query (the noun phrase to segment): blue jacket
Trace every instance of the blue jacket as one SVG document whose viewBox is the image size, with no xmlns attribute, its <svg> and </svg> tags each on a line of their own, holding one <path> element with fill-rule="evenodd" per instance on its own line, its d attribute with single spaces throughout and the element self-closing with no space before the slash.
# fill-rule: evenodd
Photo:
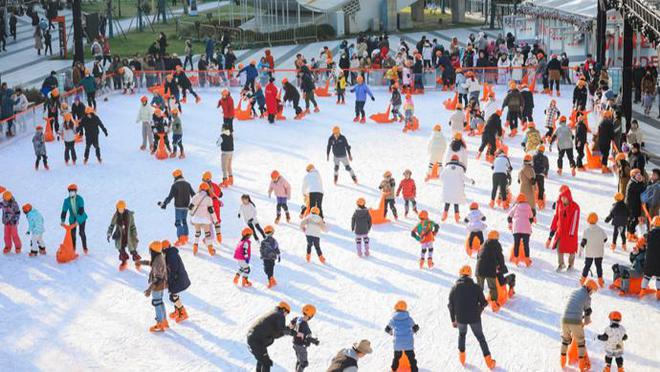
<svg viewBox="0 0 660 372">
<path fill-rule="evenodd" d="M 43 217 L 39 211 L 33 208 L 28 214 L 27 212 L 26 218 L 28 222 L 28 232 L 33 235 L 39 235 L 43 234 L 45 230 L 44 225 L 44 221 Z"/>
<path fill-rule="evenodd" d="M 71 199 L 70 197 L 65 198 L 63 203 L 61 215 L 61 220 L 63 224 L 67 213 L 69 214 L 69 224 L 77 223 L 80 224 L 86 221 L 88 217 L 84 209 L 84 199 L 79 195 L 75 195 L 76 201 L 75 200 L 77 210 L 75 212 L 72 208 Z"/>
<path fill-rule="evenodd" d="M 8 89 L 4 92 L 4 96 L 0 97 L 1 110 L 1 114 L 3 118 L 11 117 L 14 113 L 14 106 L 19 102 L 11 98 L 13 91 L 12 89 Z"/>
<path fill-rule="evenodd" d="M 265 97 L 262 89 L 258 89 L 254 94 L 255 99 L 259 107 L 261 107 L 265 106 L 266 102 L 265 101 Z"/>
<path fill-rule="evenodd" d="M 251 64 L 249 64 L 239 71 L 239 74 L 245 70 L 247 81 L 250 81 L 256 79 L 258 75 L 258 72 L 255 66 Z"/>
<path fill-rule="evenodd" d="M 206 42 L 205 48 L 205 52 L 207 57 L 207 61 L 210 61 L 214 54 L 215 44 L 214 40 L 212 38 L 208 38 Z"/>
<path fill-rule="evenodd" d="M 387 332 L 392 334 L 393 336 L 394 351 L 399 351 L 414 350 L 414 336 L 416 325 L 413 319 L 412 319 L 407 311 L 398 311 L 395 312 L 386 329 Z"/>
<path fill-rule="evenodd" d="M 362 102 L 366 101 L 366 100 L 368 94 L 372 99 L 374 97 L 369 87 L 364 83 L 360 84 L 358 84 L 353 87 L 350 91 L 355 93 L 356 101 Z"/>
</svg>

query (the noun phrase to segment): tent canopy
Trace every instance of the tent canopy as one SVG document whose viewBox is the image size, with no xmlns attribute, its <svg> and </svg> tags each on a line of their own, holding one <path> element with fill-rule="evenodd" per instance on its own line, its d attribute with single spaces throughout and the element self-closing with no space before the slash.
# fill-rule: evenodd
<svg viewBox="0 0 660 372">
<path fill-rule="evenodd" d="M 319 12 L 326 12 L 339 10 L 342 6 L 349 2 L 349 0 L 297 0 L 300 5 L 308 9 Z"/>
<path fill-rule="evenodd" d="M 597 14 L 597 2 L 600 0 L 532 0 L 526 2 L 526 4 L 541 7 L 553 9 L 566 13 L 595 19 Z"/>
</svg>

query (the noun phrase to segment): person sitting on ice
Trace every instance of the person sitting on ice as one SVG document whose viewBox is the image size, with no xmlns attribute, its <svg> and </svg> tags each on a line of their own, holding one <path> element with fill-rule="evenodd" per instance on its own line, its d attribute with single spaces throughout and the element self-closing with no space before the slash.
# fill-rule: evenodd
<svg viewBox="0 0 660 372">
<path fill-rule="evenodd" d="M 449 118 L 449 127 L 450 125 L 452 135 L 455 135 L 457 133 L 462 133 L 466 125 L 465 114 L 463 110 L 463 106 L 460 102 L 456 104 L 456 108 L 453 114 Z"/>
<path fill-rule="evenodd" d="M 287 327 L 286 316 L 290 314 L 291 308 L 287 302 L 281 301 L 276 307 L 255 321 L 250 327 L 247 334 L 247 340 L 248 348 L 257 361 L 256 368 L 257 371 L 269 371 L 274 362 L 270 359 L 267 348 L 274 343 L 275 339 L 280 338 L 285 335 L 290 335 L 290 328 Z"/>
<path fill-rule="evenodd" d="M 584 331 L 584 327 L 590 324 L 592 311 L 591 304 L 591 297 L 598 289 L 597 283 L 593 280 L 589 279 L 582 286 L 571 293 L 565 306 L 561 321 L 561 336 L 560 365 L 562 369 L 566 367 L 568 349 L 572 342 L 577 343 L 578 357 L 579 371 L 587 371 L 586 348 L 586 341 Z"/>
<path fill-rule="evenodd" d="M 294 317 L 291 321 L 289 326 L 292 337 L 293 348 L 295 352 L 297 361 L 296 364 L 295 372 L 303 372 L 308 365 L 309 366 L 307 348 L 312 344 L 319 345 L 319 340 L 312 336 L 312 332 L 309 326 L 309 323 L 316 313 L 316 307 L 310 304 L 307 304 L 302 307 L 302 316 L 298 317 Z"/>
<path fill-rule="evenodd" d="M 418 214 L 419 222 L 411 231 L 411 236 L 421 244 L 421 257 L 419 263 L 421 269 L 423 269 L 425 261 L 428 261 L 428 268 L 433 269 L 433 243 L 439 229 L 439 225 L 433 221 L 429 219 L 428 212 L 423 210 Z"/>
<path fill-rule="evenodd" d="M 384 217 L 387 217 L 388 206 L 390 210 L 391 210 L 395 220 L 398 220 L 398 216 L 397 211 L 395 205 L 395 194 L 396 184 L 391 172 L 387 170 L 383 175 L 383 179 L 378 187 L 384 200 Z"/>
<path fill-rule="evenodd" d="M 357 372 L 358 368 L 358 362 L 360 359 L 373 352 L 370 341 L 365 339 L 354 343 L 351 347 L 340 350 L 332 360 L 330 366 L 327 370 L 329 372 Z"/>
<path fill-rule="evenodd" d="M 344 166 L 345 170 L 349 173 L 354 183 L 357 183 L 357 179 L 355 173 L 350 164 L 353 159 L 351 153 L 351 148 L 346 137 L 341 133 L 341 129 L 337 126 L 332 128 L 332 133 L 328 140 L 326 151 L 326 157 L 329 162 L 329 154 L 332 150 L 334 166 L 334 183 L 337 184 L 340 164 Z"/>
<path fill-rule="evenodd" d="M 357 77 L 357 84 L 353 86 L 350 90 L 353 93 L 355 93 L 355 118 L 352 120 L 355 122 L 366 123 L 366 114 L 364 109 L 366 102 L 367 95 L 375 102 L 375 98 L 370 89 L 368 85 L 366 84 L 362 75 Z"/>
<path fill-rule="evenodd" d="M 442 167 L 444 157 L 447 146 L 446 141 L 441 131 L 442 125 L 437 124 L 433 127 L 433 131 L 431 137 L 427 146 L 427 151 L 429 155 L 428 171 L 424 181 L 428 181 L 432 177 L 433 169 L 436 165 L 440 168 Z"/>
<path fill-rule="evenodd" d="M 412 318 L 409 313 L 407 303 L 402 300 L 398 300 L 394 307 L 394 313 L 388 324 L 385 328 L 385 332 L 393 336 L 394 354 L 391 365 L 392 371 L 398 371 L 400 360 L 404 354 L 407 358 L 409 362 L 411 372 L 418 372 L 417 362 L 414 349 L 414 335 L 419 331 L 419 327 Z"/>
<path fill-rule="evenodd" d="M 483 290 L 472 280 L 472 268 L 468 265 L 463 265 L 459 271 L 459 278 L 449 293 L 448 307 L 453 328 L 458 328 L 459 333 L 458 338 L 459 361 L 464 367 L 466 362 L 466 350 L 465 343 L 468 325 L 479 343 L 485 362 L 489 369 L 495 368 L 496 362 L 492 357 L 485 337 L 483 333 L 481 318 L 481 314 L 487 305 L 487 302 L 483 294 Z"/>
<path fill-rule="evenodd" d="M 363 253 L 362 247 L 362 243 L 364 243 L 364 255 L 368 257 L 370 254 L 370 247 L 368 235 L 372 226 L 372 220 L 369 211 L 366 207 L 366 202 L 364 198 L 358 198 L 356 202 L 357 207 L 351 219 L 351 231 L 355 233 L 356 249 L 358 256 L 361 257 Z"/>
<path fill-rule="evenodd" d="M 497 139 L 501 138 L 504 132 L 503 133 L 501 118 L 501 110 L 499 110 L 494 114 L 489 116 L 483 131 L 481 141 L 476 158 L 478 160 L 481 156 L 484 149 L 487 149 L 486 161 L 493 162 L 497 148 Z"/>
<path fill-rule="evenodd" d="M 460 216 L 459 205 L 466 203 L 465 192 L 465 183 L 470 182 L 473 186 L 476 182 L 465 175 L 466 169 L 464 165 L 459 160 L 459 156 L 455 154 L 451 158 L 450 162 L 447 163 L 440 174 L 440 178 L 443 185 L 443 193 L 444 209 L 441 220 L 444 222 L 447 218 L 449 208 L 451 204 L 453 204 L 455 221 L 458 223 L 460 220 Z"/>
<path fill-rule="evenodd" d="M 648 287 L 651 280 L 655 275 L 656 281 L 656 299 L 660 300 L 660 216 L 655 216 L 652 221 L 651 225 L 652 230 L 649 230 L 646 247 L 646 252 L 644 268 L 644 276 L 641 287 L 640 297 L 654 293 L 654 291 Z"/>
<path fill-rule="evenodd" d="M 546 132 L 543 139 L 547 142 L 549 142 L 553 135 L 555 130 L 556 122 L 562 116 L 556 104 L 556 100 L 553 99 L 549 102 L 548 106 L 544 111 L 546 116 L 545 123 Z"/>
<path fill-rule="evenodd" d="M 597 336 L 598 340 L 605 342 L 605 367 L 603 372 L 610 372 L 613 359 L 617 362 L 618 372 L 624 372 L 623 362 L 624 364 L 623 353 L 624 351 L 623 342 L 628 339 L 625 328 L 620 323 L 622 319 L 622 314 L 618 311 L 612 311 L 608 316 L 610 322 L 610 326 L 606 327 L 603 333 Z"/>
<path fill-rule="evenodd" d="M 284 95 L 282 99 L 284 103 L 288 102 L 292 102 L 295 112 L 295 119 L 301 119 L 303 111 L 299 105 L 300 99 L 300 94 L 298 90 L 294 85 L 289 82 L 287 78 L 283 78 L 282 81 L 282 88 L 284 92 Z"/>
<path fill-rule="evenodd" d="M 163 300 L 163 294 L 164 290 L 167 286 L 167 268 L 164 256 L 162 253 L 162 243 L 159 241 L 153 241 L 149 244 L 150 256 L 150 260 L 139 260 L 140 265 L 147 265 L 151 267 L 148 279 L 149 286 L 144 292 L 145 297 L 153 297 L 151 302 L 155 309 L 156 319 L 156 324 L 148 329 L 151 332 L 164 332 L 169 326 L 166 315 L 166 309 Z"/>
<path fill-rule="evenodd" d="M 535 175 L 537 197 L 537 205 L 539 209 L 545 209 L 545 179 L 548 175 L 549 169 L 549 162 L 548 157 L 544 154 L 545 150 L 545 146 L 541 144 L 537 148 L 537 150 L 533 157 L 532 162 Z"/>
<path fill-rule="evenodd" d="M 277 282 L 274 276 L 275 261 L 280 262 L 281 258 L 281 254 L 277 240 L 273 237 L 274 233 L 274 227 L 270 225 L 265 225 L 264 230 L 266 236 L 262 241 L 260 245 L 260 256 L 263 262 L 263 268 L 268 280 L 267 288 L 271 288 L 275 286 Z"/>
<path fill-rule="evenodd" d="M 508 187 L 511 182 L 511 172 L 513 168 L 507 154 L 501 150 L 497 150 L 495 158 L 491 167 L 493 171 L 492 178 L 491 199 L 490 197 L 489 207 L 494 208 L 496 201 L 496 196 L 499 189 L 499 195 L 498 204 L 502 203 L 503 208 L 507 209 L 509 204 L 508 195 Z"/>
<path fill-rule="evenodd" d="M 551 223 L 549 236 L 545 244 L 546 248 L 558 249 L 558 266 L 556 271 L 559 272 L 565 268 L 564 259 L 564 255 L 569 254 L 568 265 L 568 271 L 572 270 L 574 263 L 578 247 L 578 233 L 580 214 L 580 207 L 573 199 L 570 189 L 566 185 L 560 192 L 559 200 L 556 204 L 555 213 Z"/>
<path fill-rule="evenodd" d="M 305 235 L 307 243 L 306 260 L 309 263 L 311 259 L 311 251 L 313 246 L 315 248 L 319 261 L 323 264 L 325 264 L 326 260 L 321 249 L 320 240 L 322 233 L 327 232 L 327 225 L 320 215 L 320 209 L 317 207 L 311 207 L 310 214 L 303 218 L 300 224 L 301 229 Z"/>
<path fill-rule="evenodd" d="M 558 155 L 557 162 L 557 172 L 561 177 L 563 169 L 563 160 L 565 154 L 567 156 L 573 177 L 576 173 L 576 166 L 573 154 L 573 135 L 570 128 L 566 125 L 566 119 L 563 115 L 560 119 L 559 125 L 549 141 L 551 147 L 556 140 L 557 142 Z"/>
<path fill-rule="evenodd" d="M 134 212 L 127 209 L 125 200 L 119 200 L 116 204 L 116 210 L 112 217 L 110 224 L 107 229 L 106 238 L 107 241 L 114 240 L 115 247 L 119 252 L 119 260 L 121 261 L 119 269 L 123 270 L 126 268 L 129 255 L 126 251 L 127 247 L 131 255 L 133 260 L 136 264 L 141 260 L 141 256 L 137 253 L 138 235 L 134 217 Z"/>
</svg>

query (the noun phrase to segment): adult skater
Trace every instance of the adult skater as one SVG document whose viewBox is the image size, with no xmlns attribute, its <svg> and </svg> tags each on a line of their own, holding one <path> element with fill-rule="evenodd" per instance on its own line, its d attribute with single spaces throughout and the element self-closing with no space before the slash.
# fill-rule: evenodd
<svg viewBox="0 0 660 372">
<path fill-rule="evenodd" d="M 331 150 L 333 155 L 334 169 L 334 183 L 337 184 L 340 164 L 344 165 L 346 171 L 350 173 L 352 180 L 357 184 L 357 179 L 353 170 L 348 162 L 352 161 L 351 148 L 345 136 L 341 132 L 340 127 L 336 126 L 332 128 L 332 134 L 329 138 L 327 144 L 326 155 L 328 162 Z"/>
<path fill-rule="evenodd" d="M 278 93 L 278 89 L 274 83 L 275 79 L 271 77 L 268 83 L 265 88 L 265 94 L 266 108 L 268 116 L 268 123 L 273 124 L 277 115 L 279 103 L 279 101 L 277 97 Z"/>
<path fill-rule="evenodd" d="M 358 372 L 358 360 L 373 352 L 370 341 L 365 339 L 362 340 L 354 343 L 352 347 L 340 350 L 332 360 L 327 372 Z"/>
<path fill-rule="evenodd" d="M 485 337 L 483 333 L 481 321 L 481 313 L 487 305 L 482 289 L 471 279 L 472 271 L 471 266 L 465 265 L 460 269 L 459 273 L 460 277 L 450 291 L 448 305 L 452 326 L 459 329 L 458 345 L 459 353 L 459 360 L 462 365 L 465 365 L 466 356 L 465 353 L 465 342 L 468 325 L 479 342 L 487 366 L 491 369 L 495 368 L 496 362 L 492 357 Z"/>
<path fill-rule="evenodd" d="M 187 215 L 191 199 L 195 194 L 194 190 L 188 182 L 184 178 L 181 169 L 175 169 L 172 173 L 174 180 L 167 197 L 162 202 L 158 202 L 158 205 L 164 210 L 169 202 L 174 198 L 175 214 L 175 225 L 177 233 L 177 240 L 174 245 L 178 247 L 187 244 L 189 232 L 187 221 Z"/>
<path fill-rule="evenodd" d="M 580 207 L 573 199 L 569 188 L 565 187 L 560 196 L 550 228 L 550 233 L 546 243 L 546 248 L 552 247 L 552 249 L 558 249 L 558 262 L 557 273 L 567 267 L 564 262 L 564 254 L 569 254 L 568 265 L 568 270 L 572 270 L 575 259 L 575 254 L 578 248 L 578 231 L 580 216 Z M 553 236 L 555 239 L 552 243 Z"/>
<path fill-rule="evenodd" d="M 85 110 L 85 115 L 80 122 L 77 130 L 80 135 L 84 135 L 85 139 L 84 164 L 87 164 L 90 150 L 92 146 L 95 148 L 95 152 L 98 162 L 102 163 L 101 155 L 98 138 L 99 134 L 99 127 L 107 138 L 108 132 L 99 117 L 95 114 L 95 110 L 89 105 Z"/>
<path fill-rule="evenodd" d="M 162 246 L 162 251 L 165 256 L 165 260 L 167 269 L 167 282 L 170 300 L 174 305 L 174 311 L 168 315 L 178 323 L 187 319 L 188 319 L 188 314 L 180 299 L 179 294 L 187 289 L 191 284 L 186 270 L 182 260 L 179 254 L 178 248 L 171 246 L 169 241 L 165 240 L 161 242 Z"/>
<path fill-rule="evenodd" d="M 142 143 L 139 150 L 146 150 L 147 142 L 149 146 L 149 149 L 153 149 L 153 136 L 151 128 L 154 111 L 154 107 L 149 104 L 149 99 L 145 96 L 140 97 L 141 102 L 136 119 L 136 123 L 141 123 Z"/>
<path fill-rule="evenodd" d="M 305 198 L 308 202 L 307 205 L 303 205 L 300 216 L 301 220 L 305 215 L 307 208 L 315 207 L 319 208 L 319 216 L 323 219 L 323 210 L 322 206 L 323 198 L 323 187 L 320 174 L 313 164 L 308 164 L 306 168 L 307 173 L 304 178 L 303 181 L 302 191 Z"/>
<path fill-rule="evenodd" d="M 484 149 L 487 149 L 486 160 L 490 162 L 494 161 L 495 153 L 497 146 L 497 139 L 502 137 L 503 133 L 501 118 L 501 111 L 499 111 L 491 115 L 488 118 L 482 134 L 482 140 L 476 157 L 477 161 L 481 156 Z"/>
<path fill-rule="evenodd" d="M 80 232 L 79 233 L 83 248 L 83 252 L 87 255 L 88 251 L 85 229 L 86 221 L 88 217 L 85 211 L 84 204 L 84 200 L 81 196 L 77 194 L 78 188 L 76 184 L 71 184 L 66 188 L 69 194 L 67 198 L 64 199 L 60 217 L 62 226 L 64 224 L 67 214 L 69 215 L 68 221 L 70 225 L 77 224 L 71 231 L 71 235 L 73 243 L 73 249 L 76 250 L 76 231 Z"/>
<path fill-rule="evenodd" d="M 291 309 L 288 303 L 281 301 L 277 307 L 260 318 L 250 327 L 247 336 L 247 343 L 250 351 L 257 361 L 256 372 L 269 372 L 273 363 L 268 354 L 267 348 L 274 343 L 274 340 L 283 336 L 286 334 L 290 334 L 290 330 L 287 328 L 286 317 L 290 312 Z"/>
<path fill-rule="evenodd" d="M 449 207 L 453 204 L 455 221 L 458 223 L 460 220 L 459 209 L 459 205 L 466 203 L 465 190 L 465 183 L 469 182 L 474 185 L 475 181 L 469 178 L 465 174 L 465 166 L 459 162 L 459 155 L 453 155 L 450 162 L 448 162 L 441 172 L 440 176 L 443 186 L 443 194 L 444 208 L 441 220 L 443 222 L 447 219 Z"/>
<path fill-rule="evenodd" d="M 648 234 L 647 245 L 644 268 L 644 275 L 641 287 L 640 298 L 655 292 L 657 300 L 660 300 L 660 216 L 655 216 L 652 221 L 651 230 Z M 649 284 L 654 275 L 656 279 L 656 290 L 654 291 L 649 288 Z"/>
<path fill-rule="evenodd" d="M 294 108 L 296 114 L 294 119 L 301 119 L 303 116 L 303 109 L 299 106 L 300 98 L 300 94 L 298 90 L 294 85 L 289 82 L 287 78 L 283 78 L 282 81 L 282 88 L 284 91 L 283 103 L 291 101 Z"/>
<path fill-rule="evenodd" d="M 507 116 L 506 121 L 510 129 L 509 137 L 514 137 L 517 133 L 518 120 L 523 110 L 524 103 L 520 91 L 519 91 L 515 82 L 511 81 L 509 84 L 509 90 L 507 94 L 502 103 L 501 109 L 508 108 Z"/>
<path fill-rule="evenodd" d="M 611 170 L 607 166 L 612 143 L 615 137 L 615 132 L 613 118 L 613 114 L 611 110 L 603 111 L 602 119 L 598 126 L 598 130 L 597 134 L 598 140 L 598 146 L 601 153 L 601 167 L 602 173 L 611 173 Z"/>
<path fill-rule="evenodd" d="M 564 309 L 563 315 L 561 319 L 561 338 L 562 342 L 561 347 L 560 364 L 562 369 L 566 366 L 567 358 L 567 353 L 569 346 L 573 340 L 576 342 L 578 350 L 579 366 L 579 371 L 587 371 L 588 369 L 585 357 L 586 351 L 586 344 L 584 330 L 584 326 L 591 323 L 590 315 L 592 314 L 591 303 L 591 296 L 597 291 L 598 285 L 594 280 L 588 279 L 584 285 L 572 292 Z"/>
</svg>

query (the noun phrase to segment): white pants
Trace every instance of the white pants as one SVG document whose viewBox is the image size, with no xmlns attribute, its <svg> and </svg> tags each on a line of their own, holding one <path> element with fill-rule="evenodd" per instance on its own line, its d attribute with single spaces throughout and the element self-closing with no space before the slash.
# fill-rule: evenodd
<svg viewBox="0 0 660 372">
<path fill-rule="evenodd" d="M 42 237 L 42 234 L 31 234 L 31 251 L 33 252 L 37 252 L 39 248 L 44 248 L 45 250 L 45 244 Z"/>
</svg>

